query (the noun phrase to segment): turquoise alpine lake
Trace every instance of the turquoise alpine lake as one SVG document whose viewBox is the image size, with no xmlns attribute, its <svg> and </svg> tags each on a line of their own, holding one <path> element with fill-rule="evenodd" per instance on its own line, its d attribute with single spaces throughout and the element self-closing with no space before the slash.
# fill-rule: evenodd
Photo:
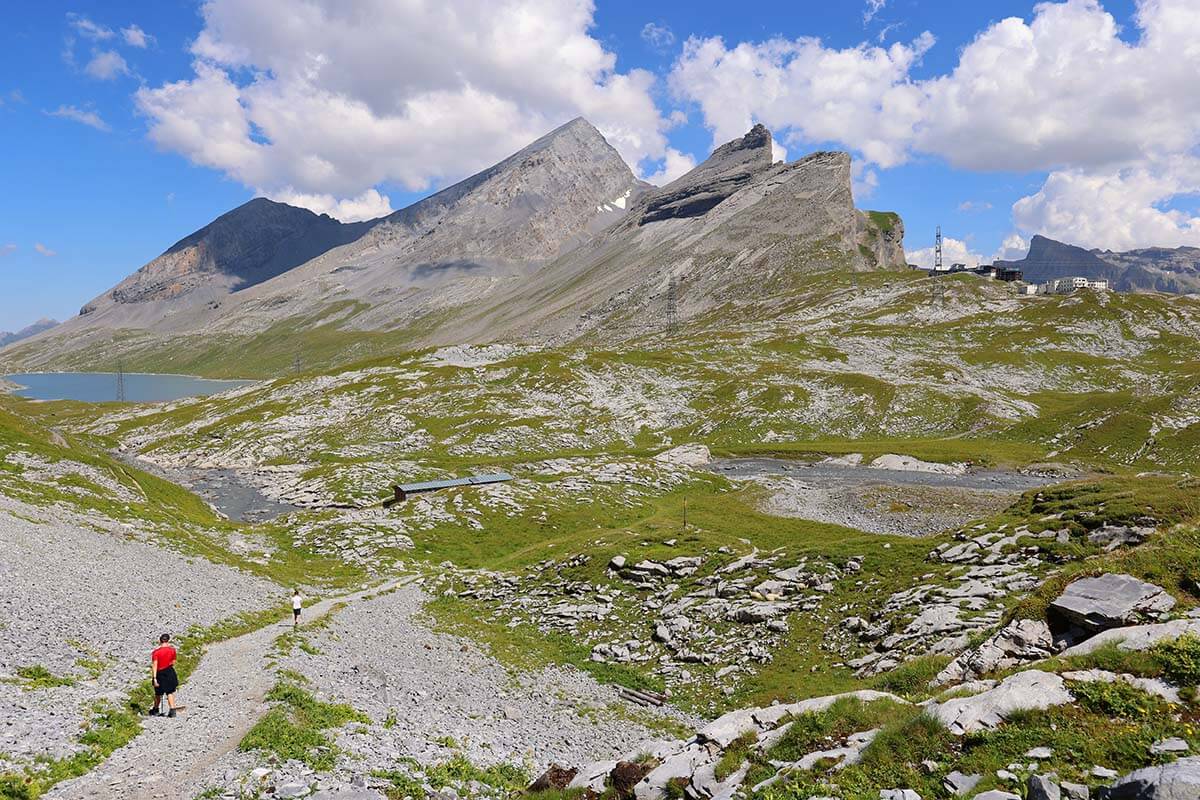
<svg viewBox="0 0 1200 800">
<path fill-rule="evenodd" d="M 123 382 L 124 398 L 127 402 L 149 403 L 170 401 L 193 396 L 205 396 L 246 385 L 252 381 L 207 379 L 193 376 L 168 374 L 124 373 L 119 381 L 117 373 L 68 372 L 30 373 L 5 375 L 4 379 L 18 386 L 13 393 L 26 398 L 41 400 L 73 400 L 87 402 L 112 402 L 118 399 L 119 383 Z"/>
</svg>

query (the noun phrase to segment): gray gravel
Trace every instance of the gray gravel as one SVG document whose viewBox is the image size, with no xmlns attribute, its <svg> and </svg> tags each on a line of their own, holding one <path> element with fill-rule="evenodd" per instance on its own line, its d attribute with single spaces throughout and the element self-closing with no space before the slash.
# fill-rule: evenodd
<svg viewBox="0 0 1200 800">
<path fill-rule="evenodd" d="M 177 697 L 184 706 L 178 718 L 146 718 L 142 733 L 113 754 L 93 771 L 77 779 L 59 785 L 46 795 L 47 800 L 72 800 L 85 797 L 94 800 L 148 799 L 183 800 L 197 794 L 196 784 L 222 755 L 233 750 L 265 709 L 264 697 L 274 682 L 274 674 L 263 664 L 274 640 L 292 627 L 289 618 L 242 636 L 212 645 Z M 314 604 L 307 612 L 313 619 L 327 612 L 337 600 L 329 599 Z M 353 604 L 365 592 L 340 599 Z"/>
<path fill-rule="evenodd" d="M 708 468 L 731 478 L 756 481 L 769 491 L 762 510 L 770 514 L 827 522 L 873 533 L 913 536 L 933 535 L 1005 509 L 1023 491 L 1056 482 L 1057 478 L 1029 475 L 1009 470 L 968 470 L 959 475 L 911 470 L 882 469 L 769 458 L 716 459 Z"/>
<path fill-rule="evenodd" d="M 513 674 L 470 641 L 429 630 L 420 612 L 427 595 L 415 584 L 338 611 L 331 627 L 310 637 L 321 653 L 314 655 L 298 649 L 280 665 L 304 674 L 318 695 L 348 703 L 371 717 L 370 726 L 351 724 L 339 732 L 337 742 L 343 752 L 337 771 L 343 780 L 397 767 L 399 758 L 407 756 L 426 764 L 441 762 L 458 752 L 480 766 L 503 762 L 532 765 L 536 773 L 552 762 L 567 764 L 587 763 L 625 753 L 642 741 L 665 738 L 630 718 L 671 717 L 693 727 L 698 721 L 672 709 L 651 711 L 621 703 L 613 687 L 598 685 L 589 675 L 572 668 L 550 668 L 530 673 Z M 196 788 L 245 786 L 246 774 L 260 762 L 234 752 L 219 761 Z M 624 713 L 619 716 L 611 709 L 615 703 Z"/>
<path fill-rule="evenodd" d="M 75 742 L 90 705 L 102 698 L 120 702 L 131 686 L 146 677 L 149 651 L 160 631 L 180 632 L 194 624 L 209 625 L 238 612 L 278 603 L 287 592 L 271 583 L 200 559 L 191 559 L 133 538 L 134 531 L 101 532 L 72 524 L 64 513 L 33 509 L 0 496 L 0 678 L 13 678 L 20 667 L 40 664 L 56 675 L 77 678 L 76 686 L 29 690 L 0 679 L 0 752 L 20 763 L 37 754 L 64 756 L 76 750 Z M 95 679 L 76 663 L 82 658 L 103 658 L 104 671 Z"/>
</svg>

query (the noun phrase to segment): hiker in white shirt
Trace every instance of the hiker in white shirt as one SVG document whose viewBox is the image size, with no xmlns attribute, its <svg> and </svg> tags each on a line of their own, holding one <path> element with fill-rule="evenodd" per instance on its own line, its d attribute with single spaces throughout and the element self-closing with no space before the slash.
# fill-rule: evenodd
<svg viewBox="0 0 1200 800">
<path fill-rule="evenodd" d="M 303 597 L 298 588 L 293 591 L 292 599 L 293 621 L 294 629 L 298 629 L 298 626 L 303 606 Z"/>
</svg>

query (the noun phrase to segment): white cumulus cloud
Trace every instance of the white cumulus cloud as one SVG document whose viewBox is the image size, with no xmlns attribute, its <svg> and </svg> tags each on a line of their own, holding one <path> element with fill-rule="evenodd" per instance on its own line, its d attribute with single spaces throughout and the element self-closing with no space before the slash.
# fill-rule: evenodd
<svg viewBox="0 0 1200 800">
<path fill-rule="evenodd" d="M 949 268 L 952 264 L 959 263 L 972 267 L 977 266 L 984 261 L 982 254 L 973 251 L 968 242 L 955 238 L 943 236 L 943 268 Z M 926 268 L 932 268 L 935 263 L 935 246 L 905 252 L 909 263 Z"/>
<path fill-rule="evenodd" d="M 992 260 L 1019 260 L 1025 257 L 1029 249 L 1029 241 L 1016 233 L 1010 233 L 1002 242 L 1000 247 L 994 255 Z"/>
<path fill-rule="evenodd" d="M 675 94 L 698 105 L 717 145 L 741 135 L 757 121 L 769 126 L 786 145 L 832 141 L 843 142 L 877 165 L 888 167 L 905 162 L 914 126 L 920 121 L 922 93 L 906 79 L 911 66 L 935 43 L 928 31 L 909 43 L 882 47 L 863 45 L 845 50 L 827 49 L 819 39 L 807 37 L 795 40 L 773 39 L 760 43 L 741 43 L 729 48 L 721 37 L 688 39 L 669 79 Z"/>
<path fill-rule="evenodd" d="M 364 221 L 388 215 L 394 210 L 391 206 L 390 199 L 372 188 L 356 197 L 339 199 L 330 194 L 303 194 L 287 191 L 275 193 L 270 199 L 290 205 L 307 208 L 319 214 L 325 214 L 346 222 Z"/>
<path fill-rule="evenodd" d="M 684 153 L 673 148 L 668 148 L 660 169 L 644 178 L 649 182 L 659 186 L 665 185 L 685 174 L 696 166 L 696 161 L 690 154 Z"/>
<path fill-rule="evenodd" d="M 729 44 L 718 38 L 688 40 L 671 74 L 671 86 L 681 98 L 697 105 L 716 141 L 727 140 L 754 121 L 766 123 L 790 146 L 836 142 L 877 167 L 889 168 L 920 154 L 934 155 L 963 170 L 1050 173 L 1041 191 L 1016 203 L 1013 220 L 1024 233 L 1056 232 L 1072 240 L 1127 246 L 1186 242 L 1200 244 L 1194 216 L 1163 208 L 1174 199 L 1200 191 L 1193 165 L 1200 145 L 1200 52 L 1194 32 L 1200 29 L 1200 4 L 1194 0 L 1137 0 L 1134 37 L 1096 0 L 1038 3 L 1029 20 L 1013 16 L 990 24 L 960 51 L 957 64 L 948 73 L 917 81 L 911 71 L 934 41 L 928 32 L 907 44 L 833 48 L 812 37 Z M 884 4 L 871 1 L 864 16 L 873 16 Z"/>
<path fill-rule="evenodd" d="M 1156 161 L 1115 171 L 1066 170 L 1053 172 L 1039 191 L 1018 201 L 1013 205 L 1013 219 L 1019 229 L 1074 244 L 1118 250 L 1154 245 L 1169 247 L 1200 244 L 1200 213 L 1164 208 L 1164 204 L 1178 196 L 1200 192 L 1200 158 L 1176 158 L 1164 162 Z"/>
<path fill-rule="evenodd" d="M 49 116 L 73 120 L 98 130 L 106 132 L 110 130 L 108 125 L 94 110 L 82 109 L 73 105 L 60 105 L 56 110 L 42 112 Z"/>
<path fill-rule="evenodd" d="M 86 16 L 70 11 L 67 15 L 68 23 L 79 35 L 91 40 L 107 40 L 113 38 L 115 32 L 106 26 L 96 23 Z"/>
<path fill-rule="evenodd" d="M 591 0 L 447 0 L 433 4 L 404 0 L 370 0 L 349 4 L 334 0 L 208 0 L 201 7 L 204 25 L 193 46 L 194 74 L 188 79 L 139 90 L 135 100 L 149 121 L 149 137 L 161 147 L 218 170 L 265 195 L 357 201 L 385 180 L 415 191 L 458 179 L 505 157 L 557 125 L 581 114 L 595 124 L 631 165 L 652 164 L 668 156 L 665 133 L 672 124 L 658 110 L 650 93 L 656 78 L 644 70 L 618 71 L 615 56 L 590 34 L 594 10 Z"/>
<path fill-rule="evenodd" d="M 47 257 L 52 257 L 58 254 L 56 252 L 40 242 L 36 242 L 34 245 L 34 250 L 41 255 Z"/>
<path fill-rule="evenodd" d="M 129 26 L 121 29 L 121 35 L 125 43 L 132 47 L 144 49 L 154 42 L 154 37 L 148 34 L 137 25 L 133 24 Z"/>
<path fill-rule="evenodd" d="M 85 73 L 98 80 L 112 80 L 118 77 L 130 74 L 130 70 L 126 61 L 120 54 L 112 50 L 96 52 L 86 66 Z"/>
</svg>

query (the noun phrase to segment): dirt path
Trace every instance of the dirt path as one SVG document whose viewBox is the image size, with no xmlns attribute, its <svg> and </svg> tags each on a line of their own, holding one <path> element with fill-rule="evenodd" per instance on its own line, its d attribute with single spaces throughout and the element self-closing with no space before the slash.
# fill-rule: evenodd
<svg viewBox="0 0 1200 800">
<path fill-rule="evenodd" d="M 45 797 L 60 800 L 91 798 L 98 800 L 186 800 L 186 788 L 200 778 L 221 756 L 231 751 L 266 710 L 264 698 L 276 679 L 273 671 L 265 667 L 264 658 L 276 637 L 290 629 L 291 619 L 286 619 L 248 634 L 210 646 L 201 662 L 177 695 L 178 702 L 188 708 L 174 719 L 146 717 L 140 734 L 88 774 L 54 787 Z M 336 603 L 353 603 L 370 595 L 414 580 L 408 577 L 352 594 L 326 599 L 306 610 L 305 617 L 310 622 L 330 612 Z"/>
</svg>

